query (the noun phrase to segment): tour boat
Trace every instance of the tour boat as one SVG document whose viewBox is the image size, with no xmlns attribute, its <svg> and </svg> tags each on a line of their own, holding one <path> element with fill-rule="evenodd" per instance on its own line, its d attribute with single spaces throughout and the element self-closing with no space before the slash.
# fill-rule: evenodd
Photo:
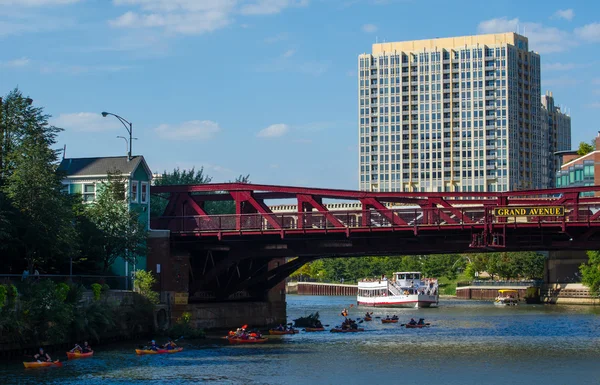
<svg viewBox="0 0 600 385">
<path fill-rule="evenodd" d="M 179 348 L 171 349 L 172 350 L 164 349 L 153 350 L 147 349 L 136 349 L 136 354 L 139 355 L 143 355 L 164 354 L 172 354 L 180 352 L 184 349 L 180 347 Z"/>
<path fill-rule="evenodd" d="M 381 279 L 366 279 L 359 282 L 358 286 L 357 301 L 359 305 L 367 306 L 390 307 L 410 307 L 417 308 L 434 307 L 438 305 L 439 299 L 439 289 L 437 279 L 422 278 L 421 272 L 396 272 L 392 281 L 384 277 Z"/>
<path fill-rule="evenodd" d="M 308 332 L 316 332 L 325 331 L 325 328 L 321 327 L 322 328 L 312 328 L 309 327 L 305 328 L 305 331 Z"/>
<path fill-rule="evenodd" d="M 297 334 L 300 332 L 297 330 L 278 330 L 274 329 L 276 330 L 269 330 L 269 334 L 272 335 L 290 335 Z"/>
<path fill-rule="evenodd" d="M 498 291 L 498 295 L 495 300 L 494 304 L 498 306 L 518 306 L 518 290 L 509 290 L 503 289 Z"/>
<path fill-rule="evenodd" d="M 62 362 L 57 361 L 51 362 L 23 362 L 25 368 L 29 369 L 32 368 L 53 367 L 62 367 Z"/>
<path fill-rule="evenodd" d="M 91 352 L 86 353 L 74 352 L 66 352 L 68 359 L 75 359 L 84 358 L 88 358 L 93 356 L 94 352 L 93 351 Z"/>
</svg>

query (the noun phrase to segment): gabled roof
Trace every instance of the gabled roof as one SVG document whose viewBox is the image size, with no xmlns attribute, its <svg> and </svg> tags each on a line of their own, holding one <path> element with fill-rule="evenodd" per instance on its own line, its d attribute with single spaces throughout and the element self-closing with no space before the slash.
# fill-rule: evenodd
<svg viewBox="0 0 600 385">
<path fill-rule="evenodd" d="M 67 177 L 104 176 L 110 172 L 119 171 L 123 174 L 130 175 L 142 164 L 151 179 L 152 174 L 143 157 L 144 156 L 134 156 L 128 161 L 127 156 L 117 156 L 115 157 L 72 158 L 66 158 L 62 160 L 58 168 L 57 172 L 63 172 Z"/>
</svg>

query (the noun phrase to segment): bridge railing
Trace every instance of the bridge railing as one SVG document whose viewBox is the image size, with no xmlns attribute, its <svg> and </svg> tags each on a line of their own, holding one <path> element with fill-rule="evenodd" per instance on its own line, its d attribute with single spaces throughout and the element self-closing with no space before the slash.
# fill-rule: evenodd
<svg viewBox="0 0 600 385">
<path fill-rule="evenodd" d="M 493 215 L 493 208 L 478 205 L 443 208 L 437 207 L 429 208 L 417 207 L 382 210 L 359 210 L 319 212 L 260 213 L 204 216 L 196 215 L 156 218 L 153 222 L 153 228 L 167 228 L 174 232 L 221 232 L 246 231 L 321 230 L 345 228 L 378 228 L 383 227 L 410 228 L 428 226 L 444 226 L 494 224 L 555 224 L 571 222 L 600 222 L 600 218 L 594 216 L 600 209 L 600 203 L 578 204 L 578 210 L 573 210 L 571 205 L 565 205 L 565 216 L 535 216 L 523 217 L 519 216 L 497 217 Z"/>
</svg>

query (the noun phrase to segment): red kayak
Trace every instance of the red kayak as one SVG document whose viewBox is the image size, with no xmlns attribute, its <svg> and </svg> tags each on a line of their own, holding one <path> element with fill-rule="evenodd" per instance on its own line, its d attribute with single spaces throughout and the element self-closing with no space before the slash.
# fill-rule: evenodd
<svg viewBox="0 0 600 385">
<path fill-rule="evenodd" d="M 91 352 L 86 353 L 72 352 L 66 352 L 68 359 L 75 359 L 84 358 L 88 358 L 93 356 L 94 352 L 93 351 Z"/>
<path fill-rule="evenodd" d="M 420 324 L 422 325 L 416 324 L 417 325 L 406 324 L 406 328 L 423 328 L 429 326 L 429 324 Z"/>
<path fill-rule="evenodd" d="M 236 338 L 227 338 L 230 344 L 257 344 L 264 343 L 269 339 L 262 337 L 264 338 L 250 338 L 246 339 Z"/>
</svg>

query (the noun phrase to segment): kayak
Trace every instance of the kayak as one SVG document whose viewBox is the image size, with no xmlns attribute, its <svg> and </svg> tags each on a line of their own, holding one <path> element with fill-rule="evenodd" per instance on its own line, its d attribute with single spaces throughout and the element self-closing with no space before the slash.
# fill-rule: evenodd
<svg viewBox="0 0 600 385">
<path fill-rule="evenodd" d="M 352 329 L 346 329 L 334 328 L 329 331 L 332 333 L 351 333 L 360 332 L 364 332 L 365 330 L 364 328 Z"/>
<path fill-rule="evenodd" d="M 272 335 L 288 335 L 297 334 L 300 332 L 297 330 L 288 330 L 284 331 L 276 330 L 269 330 L 269 334 Z"/>
<path fill-rule="evenodd" d="M 138 355 L 142 355 L 163 354 L 171 354 L 180 352 L 184 349 L 181 347 L 169 350 L 165 349 L 159 349 L 155 351 L 154 350 L 136 349 L 136 354 Z"/>
<path fill-rule="evenodd" d="M 389 323 L 398 323 L 398 320 L 396 319 L 383 319 L 380 321 L 384 324 Z"/>
<path fill-rule="evenodd" d="M 366 317 L 365 316 L 364 321 L 368 321 L 366 322 L 371 321 L 372 321 L 372 318 L 370 317 Z"/>
<path fill-rule="evenodd" d="M 262 337 L 264 338 L 239 339 L 241 338 L 228 338 L 229 343 L 232 344 L 250 344 L 263 343 L 267 341 L 269 339 Z"/>
<path fill-rule="evenodd" d="M 23 362 L 25 368 L 32 368 L 53 367 L 62 367 L 62 362 L 57 361 L 51 362 Z"/>
<path fill-rule="evenodd" d="M 417 325 L 419 324 L 415 325 L 406 324 L 406 328 L 423 328 L 429 326 L 425 324 Z"/>
<path fill-rule="evenodd" d="M 322 328 L 310 328 L 309 327 L 305 328 L 305 331 L 308 332 L 316 332 L 325 331 L 325 328 L 321 327 Z"/>
<path fill-rule="evenodd" d="M 86 353 L 70 352 L 66 352 L 68 359 L 75 359 L 84 358 L 88 358 L 93 356 L 94 352 L 92 351 L 93 352 Z"/>
</svg>

